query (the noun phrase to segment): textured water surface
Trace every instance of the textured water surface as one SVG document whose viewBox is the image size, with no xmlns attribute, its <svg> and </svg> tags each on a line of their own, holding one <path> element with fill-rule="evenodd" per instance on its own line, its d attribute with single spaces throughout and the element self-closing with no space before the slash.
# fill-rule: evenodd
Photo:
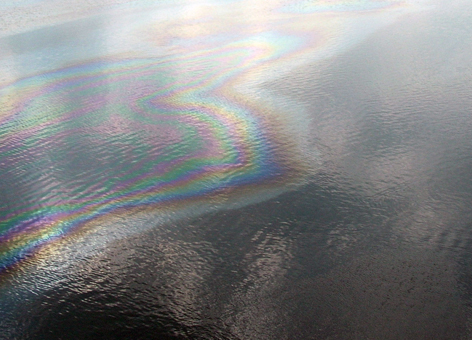
<svg viewBox="0 0 472 340">
<path fill-rule="evenodd" d="M 467 338 L 470 334 L 472 187 L 471 52 L 472 14 L 466 2 L 416 1 L 161 1 L 48 1 L 6 1 L 0 7 L 0 339 L 120 339 L 124 338 L 269 339 L 390 339 Z"/>
</svg>

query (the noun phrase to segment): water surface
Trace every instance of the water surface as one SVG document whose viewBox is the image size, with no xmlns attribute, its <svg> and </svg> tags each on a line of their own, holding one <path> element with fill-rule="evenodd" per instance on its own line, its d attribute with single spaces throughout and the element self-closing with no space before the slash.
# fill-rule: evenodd
<svg viewBox="0 0 472 340">
<path fill-rule="evenodd" d="M 0 328 L 5 339 L 96 338 L 298 339 L 465 338 L 469 336 L 471 195 L 471 51 L 472 13 L 465 2 L 415 1 L 276 1 L 259 3 L 240 1 L 186 2 L 103 1 L 100 6 L 71 1 L 65 8 L 54 1 L 24 1 L 2 6 L 0 118 Z"/>
</svg>

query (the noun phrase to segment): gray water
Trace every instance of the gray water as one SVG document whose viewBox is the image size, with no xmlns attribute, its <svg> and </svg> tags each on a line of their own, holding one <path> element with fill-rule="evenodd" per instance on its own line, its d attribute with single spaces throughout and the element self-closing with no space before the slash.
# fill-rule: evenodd
<svg viewBox="0 0 472 340">
<path fill-rule="evenodd" d="M 472 259 L 472 62 L 472 11 L 467 2 L 454 1 L 446 4 L 437 2 L 433 8 L 405 16 L 376 30 L 338 53 L 295 66 L 288 72 L 263 79 L 258 86 L 305 113 L 301 118 L 287 112 L 287 124 L 303 125 L 302 151 L 310 150 L 316 155 L 315 170 L 297 184 L 260 198 L 237 196 L 238 203 L 226 209 L 214 208 L 210 204 L 197 211 L 157 223 L 155 213 L 136 219 L 119 216 L 110 223 L 139 225 L 138 230 L 113 237 L 103 230 L 85 237 L 73 236 L 58 247 L 38 254 L 38 262 L 27 263 L 18 270 L 8 269 L 0 279 L 0 338 L 7 339 L 466 339 L 471 337 Z M 1 203 L 22 199 L 10 191 L 2 194 Z M 3 190 L 14 188 L 5 171 L 1 176 Z M 94 236 L 108 241 L 93 244 Z"/>
</svg>

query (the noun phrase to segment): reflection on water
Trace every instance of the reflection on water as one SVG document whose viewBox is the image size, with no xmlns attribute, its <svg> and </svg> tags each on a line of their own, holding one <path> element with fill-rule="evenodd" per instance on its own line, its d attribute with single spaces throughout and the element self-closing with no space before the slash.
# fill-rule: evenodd
<svg viewBox="0 0 472 340">
<path fill-rule="evenodd" d="M 80 1 L 68 1 L 69 8 L 52 1 L 21 1 L 14 5 L 0 5 L 7 25 L 0 38 L 1 77 L 0 108 L 0 290 L 0 338 L 143 338 L 261 339 L 388 338 L 466 338 L 469 330 L 471 210 L 472 183 L 470 156 L 472 149 L 470 106 L 472 14 L 465 2 L 375 1 L 275 1 L 259 3 L 241 1 L 185 2 L 104 1 L 93 6 Z M 29 24 L 14 26 L 11 21 L 23 17 Z"/>
</svg>

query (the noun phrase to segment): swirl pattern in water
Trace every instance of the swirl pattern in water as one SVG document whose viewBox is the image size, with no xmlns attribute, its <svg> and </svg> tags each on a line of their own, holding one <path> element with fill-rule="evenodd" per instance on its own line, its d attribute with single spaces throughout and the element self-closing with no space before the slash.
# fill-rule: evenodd
<svg viewBox="0 0 472 340">
<path fill-rule="evenodd" d="M 10 95 L 4 93 L 2 105 L 9 108 L 9 114 L 3 116 L 1 136 L 3 142 L 0 148 L 3 162 L 13 177 L 22 172 L 29 172 L 29 181 L 41 183 L 41 187 L 20 201 L 12 202 L 2 220 L 2 242 L 4 249 L 1 260 L 3 266 L 8 266 L 29 253 L 35 248 L 62 235 L 96 217 L 120 209 L 154 205 L 177 200 L 193 198 L 237 187 L 265 182 L 286 175 L 287 168 L 279 162 L 271 145 L 265 119 L 257 115 L 258 108 L 246 104 L 238 98 L 224 93 L 225 89 L 238 72 L 276 55 L 273 46 L 261 44 L 250 49 L 241 48 L 240 44 L 234 44 L 223 50 L 210 51 L 175 60 L 145 59 L 88 63 L 25 79 L 4 91 L 21 91 L 22 96 L 12 101 Z M 174 68 L 185 69 L 185 73 L 173 74 Z M 225 72 L 221 72 L 221 65 L 225 65 Z"/>
<path fill-rule="evenodd" d="M 294 136 L 290 137 L 284 130 L 284 118 L 276 117 L 276 99 L 265 98 L 267 93 L 253 90 L 264 81 L 306 61 L 327 57 L 342 45 L 342 34 L 334 38 L 330 31 L 331 23 L 320 31 L 324 19 L 310 16 L 327 12 L 395 9 L 404 6 L 405 2 L 392 1 L 366 2 L 304 2 L 287 6 L 276 1 L 272 7 L 266 5 L 261 10 L 270 26 L 262 30 L 250 22 L 246 22 L 241 33 L 230 32 L 231 23 L 212 25 L 201 16 L 195 19 L 202 25 L 222 28 L 209 35 L 182 34 L 165 45 L 176 49 L 177 53 L 138 57 L 119 57 L 121 50 L 109 55 L 102 53 L 93 62 L 93 52 L 87 61 L 55 68 L 46 63 L 38 65 L 37 72 L 27 72 L 0 91 L 0 188 L 5 191 L 0 210 L 0 268 L 7 270 L 46 245 L 86 226 L 92 221 L 114 214 L 124 214 L 160 209 L 177 202 L 184 205 L 221 194 L 245 197 L 251 192 L 269 188 L 285 188 L 303 180 L 306 169 Z M 164 20 L 160 27 L 172 28 L 175 22 Z M 255 85 L 254 74 L 259 74 L 261 80 Z M 285 117 L 296 113 L 285 111 Z M 254 20 L 261 16 L 255 11 Z"/>
</svg>

